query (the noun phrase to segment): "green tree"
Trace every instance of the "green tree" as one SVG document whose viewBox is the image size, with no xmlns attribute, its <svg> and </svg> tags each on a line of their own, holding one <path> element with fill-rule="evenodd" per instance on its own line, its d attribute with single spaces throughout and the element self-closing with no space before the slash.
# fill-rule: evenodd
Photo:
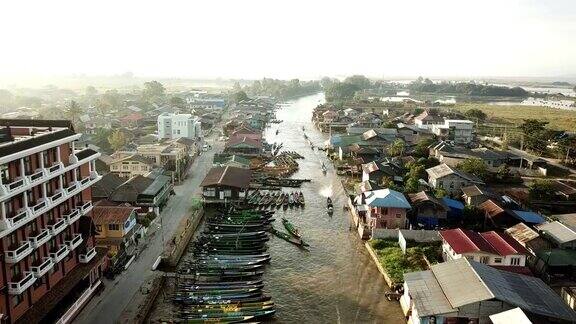
<svg viewBox="0 0 576 324">
<path fill-rule="evenodd" d="M 429 155 L 429 146 L 433 144 L 434 143 L 434 139 L 430 138 L 426 138 L 419 140 L 414 149 L 414 155 L 417 157 L 428 157 Z"/>
<path fill-rule="evenodd" d="M 119 150 L 127 144 L 127 142 L 126 135 L 120 130 L 115 130 L 112 134 L 108 136 L 108 142 L 110 143 L 110 147 L 115 151 Z"/>
<path fill-rule="evenodd" d="M 435 197 L 440 199 L 446 197 L 447 195 L 447 191 L 442 187 L 436 187 L 434 191 L 434 195 Z"/>
<path fill-rule="evenodd" d="M 85 90 L 85 95 L 88 97 L 95 97 L 98 93 L 97 89 L 93 86 L 87 86 Z"/>
<path fill-rule="evenodd" d="M 371 88 L 372 84 L 372 82 L 368 78 L 363 75 L 352 75 L 354 76 L 347 77 L 344 81 L 344 83 L 355 85 L 359 90 Z"/>
<path fill-rule="evenodd" d="M 486 120 L 487 116 L 482 110 L 478 109 L 470 109 L 465 112 L 465 114 L 466 116 L 471 119 L 476 121 L 477 122 L 482 122 Z"/>
<path fill-rule="evenodd" d="M 74 100 L 70 100 L 66 105 L 65 112 L 66 117 L 71 121 L 73 125 L 77 125 L 80 117 L 82 115 L 83 111 L 78 103 Z"/>
<path fill-rule="evenodd" d="M 236 92 L 231 95 L 230 101 L 234 103 L 238 103 L 242 101 L 247 100 L 249 99 L 246 93 L 246 92 L 241 90 L 241 91 Z"/>
<path fill-rule="evenodd" d="M 349 83 L 343 82 L 334 82 L 325 89 L 325 95 L 328 101 L 339 101 L 352 99 L 357 91 L 361 89 L 357 85 Z"/>
<path fill-rule="evenodd" d="M 143 93 L 144 98 L 150 99 L 154 98 L 163 97 L 165 94 L 165 89 L 163 85 L 159 82 L 154 80 L 154 81 L 145 82 L 144 84 L 144 88 Z"/>
<path fill-rule="evenodd" d="M 556 191 L 553 186 L 552 181 L 548 180 L 535 180 L 529 187 L 529 197 L 534 200 L 552 201 L 556 199 Z"/>
<path fill-rule="evenodd" d="M 174 96 L 170 98 L 170 104 L 173 106 L 180 108 L 185 108 L 186 106 L 186 102 L 183 98 L 175 96 Z"/>
<path fill-rule="evenodd" d="M 91 137 L 92 141 L 94 142 L 94 144 L 101 148 L 103 151 L 108 152 L 111 150 L 111 146 L 109 141 L 108 138 L 112 133 L 112 131 L 108 129 L 102 128 L 97 128 L 95 132 Z"/>
<path fill-rule="evenodd" d="M 478 158 L 468 158 L 458 164 L 457 168 L 463 171 L 468 173 L 473 174 L 483 179 L 487 178 L 488 172 L 487 167 L 483 160 Z"/>
<path fill-rule="evenodd" d="M 117 90 L 113 89 L 109 90 L 107 90 L 102 96 L 100 99 L 103 103 L 107 104 L 108 107 L 115 108 L 119 108 L 122 102 L 122 99 L 120 95 Z"/>
<path fill-rule="evenodd" d="M 535 152 L 539 154 L 543 154 L 547 149 L 548 141 L 552 135 L 550 131 L 546 129 L 548 122 L 535 119 L 525 119 L 523 123 L 518 127 L 523 134 L 524 142 L 524 148 Z"/>
<path fill-rule="evenodd" d="M 405 183 L 404 193 L 415 193 L 419 191 L 420 185 L 418 178 L 410 177 Z"/>
<path fill-rule="evenodd" d="M 497 170 L 496 175 L 498 179 L 503 180 L 507 179 L 511 177 L 511 171 L 508 165 L 507 164 L 503 164 L 499 166 Z"/>
<path fill-rule="evenodd" d="M 388 146 L 388 154 L 392 156 L 402 156 L 404 152 L 405 148 L 405 143 L 404 141 L 400 139 L 396 139 L 392 144 Z"/>
</svg>

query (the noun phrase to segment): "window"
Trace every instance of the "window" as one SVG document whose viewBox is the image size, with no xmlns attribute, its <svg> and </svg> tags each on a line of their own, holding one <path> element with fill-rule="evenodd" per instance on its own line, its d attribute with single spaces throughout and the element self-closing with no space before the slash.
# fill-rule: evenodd
<svg viewBox="0 0 576 324">
<path fill-rule="evenodd" d="M 396 218 L 401 218 L 401 214 L 399 213 L 397 213 L 396 216 Z"/>
<path fill-rule="evenodd" d="M 224 197 L 232 197 L 232 191 L 230 190 L 224 190 Z"/>
<path fill-rule="evenodd" d="M 56 273 L 59 269 L 59 267 L 60 263 L 54 263 L 53 267 L 52 268 L 49 272 L 51 274 L 52 274 Z"/>
<path fill-rule="evenodd" d="M 12 278 L 16 278 L 20 276 L 21 273 L 20 268 L 18 263 L 11 268 L 11 272 Z"/>
<path fill-rule="evenodd" d="M 3 164 L 1 165 L 0 166 L 0 175 L 4 184 L 7 184 L 9 181 L 9 175 L 8 166 L 7 164 Z"/>
<path fill-rule="evenodd" d="M 437 181 L 437 187 L 442 188 L 443 186 L 443 181 Z"/>
<path fill-rule="evenodd" d="M 489 257 L 487 256 L 483 256 L 479 258 L 481 259 L 479 260 L 481 263 L 488 264 L 489 260 Z"/>
<path fill-rule="evenodd" d="M 521 262 L 520 263 L 521 259 L 522 258 L 516 257 L 512 257 L 510 260 L 510 265 L 515 266 L 519 266 Z"/>
<path fill-rule="evenodd" d="M 108 230 L 114 231 L 118 231 L 119 229 L 119 225 L 117 224 L 108 224 Z"/>
<path fill-rule="evenodd" d="M 119 166 L 117 165 L 112 165 L 112 170 L 119 170 Z"/>
<path fill-rule="evenodd" d="M 452 189 L 454 189 L 454 182 L 450 182 L 449 188 Z"/>
<path fill-rule="evenodd" d="M 127 165 L 123 165 L 122 168 L 122 170 L 129 170 L 129 166 Z"/>
<path fill-rule="evenodd" d="M 141 167 L 140 165 L 140 170 L 143 171 L 147 171 L 147 166 L 143 165 Z"/>
<path fill-rule="evenodd" d="M 203 191 L 204 196 L 209 197 L 214 197 L 216 196 L 216 192 L 215 188 L 204 188 L 204 193 Z"/>
<path fill-rule="evenodd" d="M 177 134 L 179 135 L 180 134 L 180 130 L 177 130 Z"/>
<path fill-rule="evenodd" d="M 9 237 L 10 246 L 15 246 L 17 243 L 17 236 L 15 232 L 14 232 L 10 234 Z"/>
<path fill-rule="evenodd" d="M 502 258 L 495 258 L 494 261 L 494 263 L 502 263 Z"/>
</svg>

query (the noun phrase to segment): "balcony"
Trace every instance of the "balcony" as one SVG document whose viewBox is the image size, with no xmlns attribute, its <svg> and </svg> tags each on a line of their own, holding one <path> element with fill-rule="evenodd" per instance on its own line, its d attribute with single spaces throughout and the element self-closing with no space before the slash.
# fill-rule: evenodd
<svg viewBox="0 0 576 324">
<path fill-rule="evenodd" d="M 35 205 L 31 207 L 33 213 L 38 213 L 44 209 L 46 209 L 48 206 L 48 204 L 46 200 L 42 200 Z"/>
<path fill-rule="evenodd" d="M 81 253 L 79 256 L 80 263 L 89 263 L 96 255 L 97 254 L 95 248 L 93 247 L 89 249 L 84 253 Z"/>
<path fill-rule="evenodd" d="M 49 224 L 48 227 L 49 230 L 51 235 L 54 236 L 58 234 L 64 230 L 67 227 L 66 220 L 62 218 L 63 219 L 60 219 L 54 223 L 53 224 Z"/>
<path fill-rule="evenodd" d="M 79 207 L 80 211 L 81 209 L 82 214 L 86 214 L 87 213 L 91 210 L 93 206 L 91 201 L 88 201 Z"/>
<path fill-rule="evenodd" d="M 23 208 L 14 216 L 13 217 L 7 216 L 6 220 L 8 228 L 16 227 L 21 225 L 27 222 L 28 218 L 28 210 L 27 208 Z"/>
<path fill-rule="evenodd" d="M 16 263 L 20 261 L 28 255 L 33 251 L 33 248 L 29 241 L 25 241 L 18 247 L 13 249 L 9 248 L 6 249 L 5 254 L 5 259 L 7 263 Z"/>
<path fill-rule="evenodd" d="M 64 196 L 64 192 L 63 191 L 59 191 L 53 195 L 49 198 L 52 203 L 54 203 L 60 199 Z"/>
<path fill-rule="evenodd" d="M 13 281 L 8 282 L 8 290 L 9 294 L 16 295 L 22 294 L 27 289 L 33 284 L 36 280 L 32 272 L 24 272 L 24 277 L 23 275 L 20 280 L 20 278 L 12 278 Z"/>
<path fill-rule="evenodd" d="M 48 168 L 47 169 L 47 173 L 50 175 L 56 173 L 63 168 L 61 163 L 57 163 L 52 166 Z"/>
<path fill-rule="evenodd" d="M 77 189 L 78 189 L 78 184 L 76 183 L 71 184 L 69 187 L 68 187 L 65 189 L 67 194 L 70 194 Z"/>
<path fill-rule="evenodd" d="M 20 178 L 20 179 L 14 181 L 10 183 L 5 185 L 6 188 L 9 193 L 10 193 L 24 187 L 25 183 L 26 183 L 24 178 Z"/>
<path fill-rule="evenodd" d="M 44 230 L 33 236 L 29 236 L 28 238 L 33 248 L 35 249 L 44 244 L 53 236 L 50 233 L 49 229 L 44 229 Z"/>
<path fill-rule="evenodd" d="M 67 224 L 70 225 L 75 222 L 80 218 L 82 214 L 80 210 L 78 209 L 73 209 L 75 210 L 65 216 L 64 214 L 64 218 Z"/>
<path fill-rule="evenodd" d="M 90 177 L 86 177 L 86 178 L 80 180 L 80 185 L 82 186 L 86 186 L 91 180 L 91 178 Z"/>
<path fill-rule="evenodd" d="M 42 169 L 38 170 L 34 173 L 30 175 L 27 176 L 28 179 L 30 184 L 32 184 L 41 180 L 44 178 L 44 173 Z"/>
<path fill-rule="evenodd" d="M 73 250 L 81 244 L 83 240 L 81 234 L 75 234 L 74 236 L 70 238 L 66 238 L 64 241 L 67 246 L 68 246 L 69 250 Z"/>
<path fill-rule="evenodd" d="M 36 265 L 37 264 L 32 264 L 31 269 L 31 270 L 33 274 L 36 278 L 40 278 L 46 274 L 53 266 L 54 264 L 52 259 L 50 258 L 43 258 L 42 262 Z"/>
<path fill-rule="evenodd" d="M 66 245 L 60 245 L 60 247 L 56 250 L 49 252 L 49 255 L 51 259 L 52 259 L 54 263 L 58 263 L 59 262 L 67 256 L 69 252 L 68 246 Z"/>
</svg>

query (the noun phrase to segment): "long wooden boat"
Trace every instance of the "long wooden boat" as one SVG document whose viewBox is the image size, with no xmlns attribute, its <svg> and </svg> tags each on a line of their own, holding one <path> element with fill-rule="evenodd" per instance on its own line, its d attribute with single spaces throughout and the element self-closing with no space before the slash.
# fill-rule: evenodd
<svg viewBox="0 0 576 324">
<path fill-rule="evenodd" d="M 233 295 L 253 293 L 262 291 L 261 288 L 248 288 L 226 289 L 199 290 L 195 290 L 187 288 L 179 288 L 175 294 L 177 296 L 220 296 L 224 297 L 227 295 Z"/>
<path fill-rule="evenodd" d="M 200 305 L 212 306 L 213 305 L 225 305 L 229 304 L 230 305 L 234 304 L 247 303 L 251 303 L 264 302 L 271 301 L 271 296 L 267 295 L 257 294 L 251 297 L 237 298 L 210 299 L 204 300 L 196 299 L 198 300 L 179 300 L 181 303 L 189 305 L 195 305 L 196 308 Z"/>
<path fill-rule="evenodd" d="M 266 231 L 256 231 L 252 232 L 232 233 L 214 234 L 208 233 L 204 233 L 203 236 L 212 237 L 249 237 L 266 235 Z"/>
<path fill-rule="evenodd" d="M 184 309 L 179 312 L 180 315 L 209 314 L 218 314 L 236 312 L 244 312 L 242 313 L 258 311 L 269 310 L 273 309 L 276 306 L 272 303 L 270 304 L 265 304 L 250 306 L 224 305 L 220 307 L 216 308 L 197 308 L 191 307 Z"/>
<path fill-rule="evenodd" d="M 299 195 L 299 202 L 301 206 L 304 206 L 305 204 L 305 199 L 303 194 L 300 190 Z"/>
<path fill-rule="evenodd" d="M 195 291 L 204 291 L 208 290 L 212 291 L 217 290 L 223 290 L 246 289 L 262 289 L 265 285 L 262 283 L 254 285 L 209 285 L 211 286 L 205 285 L 194 285 L 182 284 L 178 285 L 178 290 Z"/>
<path fill-rule="evenodd" d="M 266 311 L 252 312 L 247 313 L 251 315 L 246 315 L 242 312 L 238 313 L 239 314 L 234 313 L 226 314 L 230 316 L 220 317 L 211 317 L 207 316 L 202 318 L 183 318 L 186 322 L 190 324 L 211 323 L 239 323 L 263 317 L 267 317 L 271 316 L 275 314 L 275 310 L 264 310 Z"/>
<path fill-rule="evenodd" d="M 270 254 L 268 253 L 261 253 L 261 254 L 241 255 L 221 254 L 204 255 L 199 257 L 208 258 L 229 259 L 242 259 L 263 258 L 271 258 Z"/>
<path fill-rule="evenodd" d="M 285 218 L 282 218 L 282 222 L 287 231 L 293 236 L 297 238 L 301 239 L 301 235 L 296 227 Z"/>
<path fill-rule="evenodd" d="M 277 230 L 273 228 L 270 229 L 271 233 L 272 233 L 276 236 L 286 241 L 295 245 L 305 247 L 310 246 L 302 240 L 303 239 L 293 237 L 292 235 Z"/>
<path fill-rule="evenodd" d="M 216 286 L 237 285 L 253 285 L 262 284 L 264 280 L 258 279 L 260 280 L 249 280 L 239 281 L 217 282 L 202 282 L 194 280 L 187 280 L 179 284 L 195 285 L 198 286 Z"/>
<path fill-rule="evenodd" d="M 260 317 L 271 316 L 275 311 L 274 307 L 271 307 L 270 309 L 241 311 L 235 312 L 234 311 L 223 313 L 218 313 L 196 314 L 181 314 L 180 317 L 184 319 L 188 322 L 198 320 L 212 320 L 217 319 L 219 322 L 222 318 L 225 320 L 229 318 L 233 318 L 237 316 L 249 316 Z"/>
<path fill-rule="evenodd" d="M 212 304 L 208 304 L 190 305 L 185 308 L 187 310 L 198 310 L 203 309 L 207 310 L 214 309 L 228 309 L 231 307 L 258 307 L 274 305 L 275 303 L 269 299 L 268 301 L 252 302 L 236 302 L 232 303 Z"/>
</svg>

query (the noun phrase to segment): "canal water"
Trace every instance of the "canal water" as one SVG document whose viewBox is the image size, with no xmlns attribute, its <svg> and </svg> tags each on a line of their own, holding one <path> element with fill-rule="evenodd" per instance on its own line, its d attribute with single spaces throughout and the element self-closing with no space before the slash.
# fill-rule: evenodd
<svg viewBox="0 0 576 324">
<path fill-rule="evenodd" d="M 402 323 L 404 319 L 397 302 L 390 302 L 384 297 L 385 283 L 366 251 L 362 242 L 351 228 L 351 221 L 348 213 L 343 210 L 346 199 L 343 189 L 338 180 L 334 169 L 323 151 L 312 150 L 304 136 L 304 131 L 316 146 L 322 146 L 329 136 L 318 131 L 311 122 L 312 110 L 319 104 L 324 102 L 324 94 L 317 94 L 291 101 L 277 111 L 276 118 L 284 121 L 279 124 L 271 124 L 265 132 L 266 141 L 270 143 L 283 143 L 283 150 L 296 151 L 306 158 L 299 160 L 300 169 L 292 178 L 311 179 L 311 183 L 304 183 L 301 189 L 306 199 L 306 208 L 300 209 L 277 210 L 275 227 L 282 227 L 281 217 L 285 217 L 298 227 L 303 235 L 304 240 L 310 244 L 309 252 L 304 251 L 276 237 L 271 237 L 269 244 L 269 251 L 272 256 L 272 261 L 265 274 L 266 290 L 273 298 L 277 306 L 277 313 L 273 322 L 280 323 Z M 335 210 L 331 218 L 325 210 L 327 196 L 331 196 L 334 202 Z M 323 162 L 328 168 L 328 172 L 325 176 L 320 169 Z M 292 189 L 284 188 L 288 193 Z"/>
</svg>

